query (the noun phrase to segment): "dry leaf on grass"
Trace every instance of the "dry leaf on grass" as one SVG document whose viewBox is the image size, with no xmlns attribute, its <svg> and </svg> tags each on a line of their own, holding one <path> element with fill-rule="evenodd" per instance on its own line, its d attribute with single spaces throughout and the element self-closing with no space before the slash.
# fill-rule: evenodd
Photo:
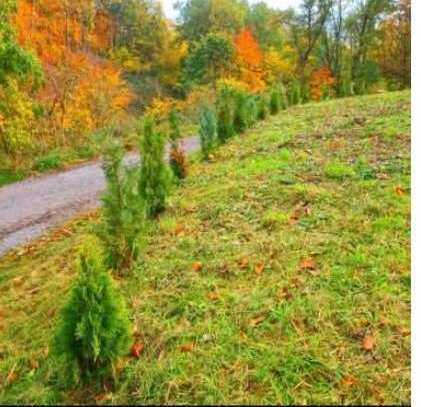
<svg viewBox="0 0 421 407">
<path fill-rule="evenodd" d="M 131 349 L 131 355 L 136 358 L 140 358 L 141 355 L 144 349 L 144 344 L 139 342 L 135 342 L 137 343 L 134 343 Z"/>
<path fill-rule="evenodd" d="M 240 269 L 244 269 L 248 267 L 249 265 L 249 259 L 246 257 L 244 257 L 238 262 Z"/>
<path fill-rule="evenodd" d="M 209 293 L 208 294 L 208 299 L 214 301 L 220 299 L 220 295 L 216 292 L 211 292 Z"/>
<path fill-rule="evenodd" d="M 404 190 L 401 186 L 397 186 L 396 188 L 395 186 L 395 191 L 398 196 L 400 196 L 404 195 L 405 191 Z"/>
<path fill-rule="evenodd" d="M 364 337 L 362 341 L 362 348 L 366 351 L 371 351 L 374 349 L 375 345 L 375 340 L 373 336 L 369 335 L 368 335 Z"/>
<path fill-rule="evenodd" d="M 346 375 L 348 376 L 344 376 L 341 382 L 344 385 L 348 387 L 350 387 L 356 385 L 358 382 L 358 380 L 354 377 L 350 375 Z"/>
<path fill-rule="evenodd" d="M 300 269 L 303 270 L 315 270 L 316 268 L 316 264 L 313 258 L 308 258 L 303 260 L 302 261 L 300 264 Z"/>
<path fill-rule="evenodd" d="M 265 266 L 263 262 L 259 262 L 255 265 L 254 270 L 254 271 L 257 275 L 261 275 L 263 273 Z"/>
<path fill-rule="evenodd" d="M 194 344 L 192 343 L 187 343 L 180 346 L 181 353 L 182 352 L 186 352 L 184 353 L 191 352 L 193 350 L 194 346 Z"/>
<path fill-rule="evenodd" d="M 192 269 L 197 272 L 202 270 L 203 266 L 202 263 L 197 261 L 198 262 L 193 263 Z"/>
<path fill-rule="evenodd" d="M 265 316 L 260 316 L 255 318 L 254 318 L 249 321 L 249 326 L 254 327 L 258 325 L 263 322 L 266 318 Z"/>
</svg>

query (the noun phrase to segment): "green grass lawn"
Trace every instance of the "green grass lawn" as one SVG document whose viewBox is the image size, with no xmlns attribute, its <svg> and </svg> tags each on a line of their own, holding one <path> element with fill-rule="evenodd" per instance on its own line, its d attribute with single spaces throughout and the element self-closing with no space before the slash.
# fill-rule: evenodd
<svg viewBox="0 0 421 407">
<path fill-rule="evenodd" d="M 188 180 L 174 191 L 169 208 L 149 237 L 144 254 L 131 276 L 118 281 L 131 310 L 137 340 L 146 345 L 139 360 L 128 356 L 119 365 L 119 380 L 115 388 L 65 388 L 63 378 L 65 374 L 49 350 L 58 315 L 74 276 L 75 253 L 96 219 L 82 217 L 41 242 L 0 259 L 0 403 L 38 403 L 253 404 L 408 404 L 410 400 L 410 92 L 399 92 L 323 102 L 290 108 L 216 150 L 213 163 L 192 162 Z"/>
</svg>

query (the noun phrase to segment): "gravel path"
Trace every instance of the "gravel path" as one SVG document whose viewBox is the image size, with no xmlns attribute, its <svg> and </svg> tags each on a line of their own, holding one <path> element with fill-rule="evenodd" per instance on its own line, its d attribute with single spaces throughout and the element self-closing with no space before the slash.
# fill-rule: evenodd
<svg viewBox="0 0 421 407">
<path fill-rule="evenodd" d="M 100 160 L 79 167 L 73 168 L 63 172 L 29 179 L 0 188 L 0 256 L 9 250 L 26 243 L 41 235 L 49 229 L 62 223 L 78 213 L 98 207 L 100 203 L 100 196 L 106 186 Z M 199 148 L 199 140 L 195 137 L 183 139 L 183 149 L 187 152 L 193 152 Z M 125 158 L 125 163 L 135 163 L 138 158 L 137 153 L 129 153 Z"/>
</svg>

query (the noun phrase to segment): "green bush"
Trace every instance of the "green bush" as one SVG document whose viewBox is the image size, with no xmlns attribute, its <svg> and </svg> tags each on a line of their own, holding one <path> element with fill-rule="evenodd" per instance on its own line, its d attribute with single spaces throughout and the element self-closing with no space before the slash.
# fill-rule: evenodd
<svg viewBox="0 0 421 407">
<path fill-rule="evenodd" d="M 49 170 L 61 168 L 63 164 L 62 163 L 62 159 L 61 155 L 57 152 L 52 152 L 48 154 L 37 159 L 34 165 L 34 169 L 40 172 L 44 172 Z"/>
<path fill-rule="evenodd" d="M 114 364 L 119 358 L 128 352 L 130 341 L 130 323 L 126 307 L 121 295 L 115 286 L 110 276 L 106 271 L 102 262 L 101 254 L 96 245 L 90 243 L 85 246 L 79 257 L 78 266 L 79 275 L 71 291 L 69 300 L 62 310 L 61 317 L 54 341 L 54 349 L 57 354 L 65 359 L 67 369 L 66 374 L 70 371 L 74 378 L 79 378 L 84 382 L 96 379 L 104 379 L 114 372 Z"/>
<path fill-rule="evenodd" d="M 141 163 L 138 187 L 139 194 L 145 205 L 145 210 L 148 218 L 154 218 L 164 211 L 166 206 L 166 200 L 169 192 L 170 180 L 170 173 L 166 164 L 164 156 L 165 150 L 165 139 L 161 133 L 154 131 L 152 119 L 146 118 L 144 123 L 143 132 L 140 137 L 139 147 L 141 158 Z"/>
<path fill-rule="evenodd" d="M 233 118 L 231 106 L 228 96 L 222 96 L 218 101 L 218 108 L 217 131 L 217 136 L 218 140 L 221 144 L 225 143 L 228 139 L 232 137 L 235 133 L 233 123 Z"/>
<path fill-rule="evenodd" d="M 266 119 L 268 114 L 267 107 L 267 103 L 266 99 L 264 95 L 260 95 L 257 102 L 257 112 L 258 110 L 257 116 L 259 120 L 264 120 Z"/>
<path fill-rule="evenodd" d="M 106 250 L 106 255 L 105 259 L 108 266 L 114 270 L 119 271 L 130 269 L 133 261 L 137 258 L 139 251 L 139 237 L 140 233 L 145 226 L 144 209 L 136 187 L 136 168 L 129 169 L 122 167 L 122 161 L 124 154 L 124 150 L 119 143 L 115 142 L 109 144 L 104 153 L 103 168 L 106 180 L 106 190 L 102 198 L 102 216 L 101 221 L 96 230 L 98 236 L 102 241 Z"/>
<path fill-rule="evenodd" d="M 216 118 L 214 112 L 210 108 L 206 107 L 201 114 L 200 119 L 200 123 L 199 134 L 202 154 L 204 159 L 208 159 L 210 151 L 212 150 L 215 144 L 217 127 Z"/>
<path fill-rule="evenodd" d="M 235 106 L 233 119 L 233 123 L 234 129 L 237 134 L 241 134 L 247 129 L 248 125 L 247 99 L 245 94 L 240 93 L 235 96 Z"/>
</svg>

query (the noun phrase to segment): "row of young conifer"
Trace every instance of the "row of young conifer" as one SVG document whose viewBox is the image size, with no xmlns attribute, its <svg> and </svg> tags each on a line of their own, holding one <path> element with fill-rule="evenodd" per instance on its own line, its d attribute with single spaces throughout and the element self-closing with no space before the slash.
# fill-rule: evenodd
<svg viewBox="0 0 421 407">
<path fill-rule="evenodd" d="M 103 378 L 111 376 L 115 378 L 115 361 L 128 352 L 131 340 L 131 326 L 129 313 L 122 296 L 112 278 L 112 274 L 123 276 L 129 272 L 141 253 L 143 242 L 158 215 L 165 210 L 172 180 L 180 180 L 187 176 L 186 156 L 180 146 L 181 135 L 178 115 L 172 111 L 169 117 L 170 133 L 169 166 L 165 158 L 166 139 L 162 133 L 155 131 L 153 119 L 145 118 L 139 128 L 139 165 L 124 164 L 124 150 L 115 137 L 108 144 L 104 153 L 103 168 L 106 180 L 106 191 L 102 198 L 102 215 L 100 223 L 95 229 L 96 238 L 84 243 L 78 261 L 78 277 L 72 288 L 69 301 L 62 311 L 60 323 L 55 338 L 55 349 L 66 362 L 67 373 L 72 372 L 72 382 L 83 382 L 95 380 L 99 384 Z M 254 95 L 229 89 L 225 89 L 219 93 L 215 108 L 206 107 L 200 115 L 199 135 L 203 160 L 209 160 L 213 148 L 224 143 L 235 134 L 240 134 L 260 120 L 264 120 L 270 114 L 276 114 L 288 105 L 299 103 L 294 93 L 285 94 L 277 88 L 268 95 Z M 101 245 L 95 243 L 99 238 Z"/>
</svg>

